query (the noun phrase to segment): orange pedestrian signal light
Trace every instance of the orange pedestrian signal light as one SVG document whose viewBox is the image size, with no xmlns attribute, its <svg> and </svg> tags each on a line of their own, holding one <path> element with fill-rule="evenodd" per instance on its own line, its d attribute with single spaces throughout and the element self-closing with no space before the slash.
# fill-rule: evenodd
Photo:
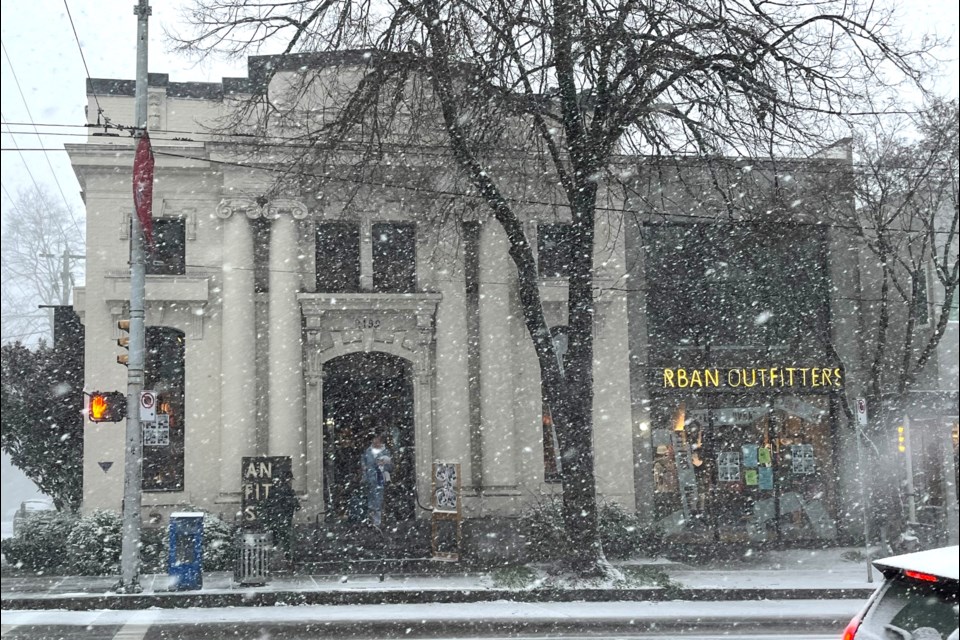
<svg viewBox="0 0 960 640">
<path fill-rule="evenodd" d="M 127 411 L 127 398 L 123 393 L 118 391 L 104 392 L 97 391 L 90 394 L 87 407 L 88 418 L 93 422 L 118 422 L 125 419 Z"/>
</svg>

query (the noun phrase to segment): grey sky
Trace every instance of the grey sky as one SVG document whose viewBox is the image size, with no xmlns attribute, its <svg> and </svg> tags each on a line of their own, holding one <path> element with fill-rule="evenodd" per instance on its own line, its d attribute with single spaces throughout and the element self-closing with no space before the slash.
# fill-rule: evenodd
<svg viewBox="0 0 960 640">
<path fill-rule="evenodd" d="M 85 84 L 86 74 L 62 0 L 3 0 L 2 41 L 26 101 L 25 107 L 6 56 L 2 64 L 2 109 L 4 123 L 29 123 L 28 108 L 33 121 L 39 124 L 80 124 L 84 123 Z M 135 19 L 132 0 L 68 0 L 91 76 L 132 79 L 135 74 Z M 217 81 L 224 76 L 246 76 L 245 64 L 239 61 L 219 62 L 197 66 L 168 52 L 162 28 L 180 25 L 179 8 L 185 3 L 180 0 L 154 0 L 151 22 L 150 71 L 169 74 L 174 81 Z M 942 53 L 944 77 L 938 85 L 938 92 L 957 96 L 957 38 L 958 8 L 956 0 L 917 0 L 903 5 L 905 32 L 914 38 L 930 32 L 953 40 L 954 44 Z M 15 195 L 19 189 L 33 188 L 25 163 L 37 182 L 56 190 L 50 167 L 40 151 L 15 152 L 8 126 L 3 125 L 2 183 L 8 194 Z M 42 127 L 43 136 L 17 134 L 15 144 L 25 149 L 41 147 L 62 149 L 62 143 L 82 141 L 83 130 Z M 78 186 L 63 150 L 48 153 L 67 199 L 79 216 L 81 209 Z M 5 216 L 9 205 L 7 195 L 3 193 L 3 211 Z M 33 131 L 30 126 L 12 126 L 15 131 Z"/>
</svg>

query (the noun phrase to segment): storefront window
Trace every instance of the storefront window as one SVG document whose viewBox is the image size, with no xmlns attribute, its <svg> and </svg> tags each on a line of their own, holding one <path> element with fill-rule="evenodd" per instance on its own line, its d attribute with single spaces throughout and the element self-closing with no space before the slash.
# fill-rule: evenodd
<svg viewBox="0 0 960 640">
<path fill-rule="evenodd" d="M 714 397 L 672 402 L 666 398 L 657 409 L 653 434 L 655 507 L 666 536 L 689 541 L 757 542 L 778 540 L 833 539 L 836 535 L 833 479 L 835 475 L 826 397 L 754 399 L 744 396 Z"/>
</svg>

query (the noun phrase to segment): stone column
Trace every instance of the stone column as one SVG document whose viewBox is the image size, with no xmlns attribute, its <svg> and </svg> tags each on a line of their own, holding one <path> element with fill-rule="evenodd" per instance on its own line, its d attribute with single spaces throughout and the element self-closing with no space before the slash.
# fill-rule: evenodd
<svg viewBox="0 0 960 640">
<path fill-rule="evenodd" d="M 508 254 L 508 239 L 497 223 L 489 222 L 482 225 L 480 236 L 480 330 L 481 440 L 483 451 L 482 475 L 484 495 L 491 498 L 516 485 L 516 458 L 514 432 L 514 409 L 515 379 L 513 372 L 515 350 L 511 300 L 516 274 Z M 495 499 L 488 502 L 490 507 L 496 508 Z"/>
<path fill-rule="evenodd" d="M 269 203 L 266 214 L 272 219 L 270 234 L 269 261 L 269 414 L 268 445 L 270 456 L 291 456 L 295 490 L 300 494 L 306 490 L 306 445 L 304 427 L 304 380 L 303 376 L 301 314 L 297 296 L 301 286 L 301 262 L 298 244 L 298 219 L 306 216 L 305 207 L 298 203 Z"/>
<path fill-rule="evenodd" d="M 254 204 L 235 201 L 224 201 L 218 206 L 217 214 L 223 221 L 223 253 L 221 305 L 221 380 L 220 489 L 221 497 L 230 500 L 239 500 L 242 457 L 256 455 L 255 350 L 254 260 L 251 228 L 247 217 L 256 217 L 260 214 Z"/>
</svg>

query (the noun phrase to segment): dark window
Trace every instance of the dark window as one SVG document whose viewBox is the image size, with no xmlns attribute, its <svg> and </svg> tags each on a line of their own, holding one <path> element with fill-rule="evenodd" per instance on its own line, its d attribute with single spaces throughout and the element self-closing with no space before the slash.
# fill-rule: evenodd
<svg viewBox="0 0 960 640">
<path fill-rule="evenodd" d="M 146 327 L 145 388 L 157 392 L 158 424 L 144 427 L 143 468 L 143 491 L 182 491 L 184 487 L 184 470 L 185 348 L 183 332 L 167 327 Z"/>
<path fill-rule="evenodd" d="M 316 287 L 318 292 L 340 293 L 360 291 L 360 249 L 358 225 L 344 222 L 325 222 L 317 225 L 316 242 Z"/>
<path fill-rule="evenodd" d="M 562 469 L 558 439 L 550 408 L 544 396 L 542 403 L 542 432 L 543 444 L 544 478 L 545 482 L 550 483 L 560 482 Z M 554 347 L 560 369 L 563 374 L 568 344 L 568 336 L 567 327 L 563 326 L 551 327 Z"/>
<path fill-rule="evenodd" d="M 146 257 L 146 274 L 151 275 L 181 275 L 185 273 L 185 221 L 181 218 L 161 218 L 153 220 L 154 249 L 151 251 L 148 247 Z"/>
<path fill-rule="evenodd" d="M 547 278 L 569 276 L 572 256 L 571 229 L 570 224 L 539 224 L 538 229 L 538 254 L 539 276 Z"/>
<path fill-rule="evenodd" d="M 373 269 L 373 289 L 378 292 L 410 293 L 416 291 L 416 230 L 414 224 L 386 223 L 373 224 L 372 231 Z"/>
</svg>

